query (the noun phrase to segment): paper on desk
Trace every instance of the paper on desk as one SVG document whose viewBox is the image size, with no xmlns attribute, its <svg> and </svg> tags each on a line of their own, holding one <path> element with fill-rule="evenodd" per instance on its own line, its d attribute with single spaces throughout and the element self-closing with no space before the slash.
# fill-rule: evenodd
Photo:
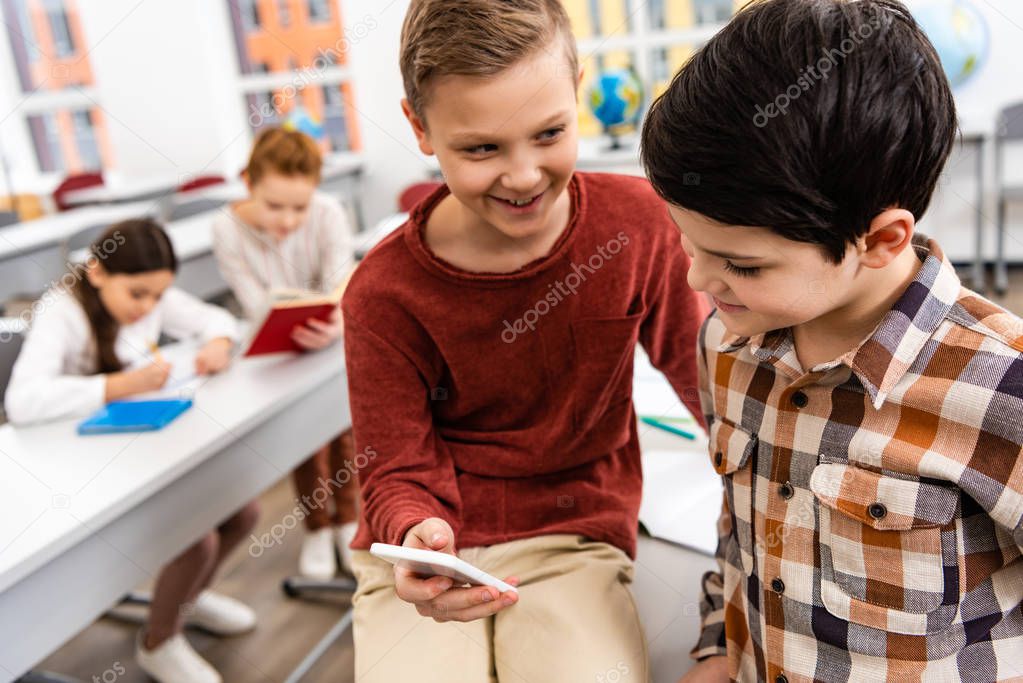
<svg viewBox="0 0 1023 683">
<path fill-rule="evenodd" d="M 637 349 L 634 368 L 633 398 L 637 414 L 659 419 L 697 434 L 696 442 L 670 437 L 678 445 L 670 450 L 644 450 L 642 457 L 644 480 L 640 519 L 653 536 L 711 554 L 715 553 L 717 542 L 716 524 L 721 510 L 722 482 L 710 463 L 706 437 L 664 376 L 652 366 L 642 349 Z"/>
<path fill-rule="evenodd" d="M 210 377 L 197 375 L 195 368 L 195 356 L 198 350 L 196 344 L 184 343 L 160 350 L 164 360 L 171 365 L 171 370 L 167 381 L 161 389 L 133 396 L 126 400 L 152 400 L 176 398 L 192 398 L 198 390 Z M 132 369 L 142 367 L 153 361 L 148 360 L 135 364 Z"/>
<path fill-rule="evenodd" d="M 659 450 L 644 452 L 642 456 L 644 481 L 642 502 L 639 517 L 651 535 L 712 555 L 717 547 L 717 522 L 721 509 L 723 491 L 721 478 L 712 467 L 703 441 L 701 447 L 667 451 Z"/>
<path fill-rule="evenodd" d="M 651 365 L 647 356 L 641 349 L 637 348 L 634 364 L 633 400 L 637 415 L 678 422 L 691 422 L 696 425 L 690 413 L 663 375 Z"/>
</svg>

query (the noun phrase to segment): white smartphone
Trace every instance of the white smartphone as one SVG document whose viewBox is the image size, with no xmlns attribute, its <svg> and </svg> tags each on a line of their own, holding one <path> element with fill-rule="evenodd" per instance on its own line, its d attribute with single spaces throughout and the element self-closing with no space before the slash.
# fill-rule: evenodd
<svg viewBox="0 0 1023 683">
<path fill-rule="evenodd" d="M 432 576 L 437 575 L 452 578 L 457 585 L 464 584 L 491 586 L 502 592 L 512 591 L 517 593 L 517 588 L 485 572 L 455 556 L 441 552 L 373 542 L 369 553 L 379 558 L 402 567 L 417 574 Z"/>
</svg>

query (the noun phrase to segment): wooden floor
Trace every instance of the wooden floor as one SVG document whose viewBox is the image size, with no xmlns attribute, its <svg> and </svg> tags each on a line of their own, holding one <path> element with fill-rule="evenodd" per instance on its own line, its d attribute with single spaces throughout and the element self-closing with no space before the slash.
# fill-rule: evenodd
<svg viewBox="0 0 1023 683">
<path fill-rule="evenodd" d="M 317 601 L 287 598 L 281 590 L 281 580 L 296 571 L 302 532 L 297 527 L 286 534 L 281 544 L 255 558 L 248 556 L 248 543 L 243 543 L 227 561 L 215 581 L 215 590 L 242 599 L 258 612 L 260 622 L 254 633 L 232 638 L 218 638 L 190 629 L 186 634 L 196 650 L 219 670 L 228 683 L 281 683 L 312 648 L 342 616 L 348 607 L 347 596 L 321 596 Z M 140 683 L 151 680 L 134 662 L 134 645 L 139 626 L 104 617 L 86 629 L 40 665 L 39 669 L 76 677 L 83 681 L 102 680 L 113 681 L 116 673 L 116 683 Z M 353 649 L 350 630 L 318 663 L 302 681 L 309 682 L 349 683 L 353 681 Z M 262 512 L 257 535 L 265 532 L 295 507 L 290 479 L 281 482 L 262 496 Z"/>
<path fill-rule="evenodd" d="M 325 598 L 318 602 L 288 599 L 280 590 L 281 579 L 295 572 L 302 533 L 296 529 L 289 532 L 281 544 L 256 559 L 250 558 L 244 545 L 229 559 L 216 581 L 216 590 L 244 599 L 260 616 L 260 626 L 252 634 L 230 639 L 219 639 L 191 630 L 187 636 L 199 652 L 219 669 L 228 683 L 281 683 L 305 655 L 348 609 L 346 600 Z M 100 620 L 81 633 L 43 663 L 40 668 L 77 677 L 84 681 L 101 680 L 135 683 L 151 680 L 134 664 L 134 640 L 138 627 L 106 618 Z M 353 681 L 353 649 L 350 630 L 341 641 L 330 648 L 318 664 L 303 680 L 308 683 L 349 683 Z M 263 510 L 258 530 L 262 533 L 281 520 L 294 505 L 290 481 L 284 481 L 262 496 Z M 1012 271 L 1010 295 L 994 301 L 1023 316 L 1023 268 Z"/>
</svg>

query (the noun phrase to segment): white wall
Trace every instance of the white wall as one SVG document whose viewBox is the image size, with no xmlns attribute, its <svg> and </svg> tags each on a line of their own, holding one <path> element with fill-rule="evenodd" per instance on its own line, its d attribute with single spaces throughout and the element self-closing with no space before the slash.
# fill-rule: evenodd
<svg viewBox="0 0 1023 683">
<path fill-rule="evenodd" d="M 84 0 L 81 7 L 82 25 L 91 47 L 89 55 L 96 80 L 98 97 L 106 116 L 118 173 L 126 177 L 177 174 L 183 177 L 198 173 L 220 173 L 231 176 L 237 173 L 250 139 L 242 99 L 235 86 L 237 63 L 226 3 L 207 0 L 153 0 L 140 5 L 136 0 Z"/>
<path fill-rule="evenodd" d="M 401 23 L 408 4 L 407 0 L 386 3 L 370 0 L 344 0 L 349 24 L 370 15 L 378 25 L 367 38 L 354 44 L 352 59 L 361 126 L 371 171 L 367 181 L 367 214 L 371 222 L 392 209 L 394 195 L 409 182 L 424 177 L 427 171 L 398 105 L 403 93 L 397 61 Z M 991 31 L 991 51 L 981 72 L 956 91 L 963 131 L 993 132 L 996 113 L 1008 103 L 1023 101 L 1023 2 L 1016 0 L 975 0 L 974 5 L 983 13 Z M 951 259 L 962 261 L 972 260 L 975 217 L 975 150 L 968 147 L 954 153 L 933 204 L 920 227 L 941 241 Z M 994 192 L 990 180 L 993 176 L 993 151 L 989 144 L 987 151 L 987 185 L 983 207 L 986 253 L 993 257 L 995 238 Z M 1013 260 L 1023 260 L 1023 207 L 1009 213 L 1008 252 Z M 1023 155 L 1010 158 L 1009 174 L 1023 179 Z M 920 6 L 929 0 L 908 0 L 909 7 Z"/>
<path fill-rule="evenodd" d="M 79 0 L 97 86 L 97 98 L 105 112 L 118 172 L 126 176 L 185 174 L 204 172 L 234 174 L 243 165 L 251 140 L 243 100 L 237 87 L 237 62 L 225 0 Z M 408 0 L 341 0 L 348 41 L 356 107 L 367 165 L 364 192 L 365 217 L 370 225 L 394 210 L 397 193 L 408 184 L 427 177 L 429 169 L 398 106 L 403 93 L 398 65 L 399 35 Z M 1023 3 L 1018 0 L 974 0 L 990 25 L 992 51 L 981 73 L 956 92 L 965 129 L 993 129 L 996 111 L 1006 103 L 1023 99 Z M 955 260 L 971 258 L 974 214 L 973 150 L 966 149 L 954 157 L 933 208 L 920 227 L 938 237 Z M 20 191 L 38 189 L 35 158 L 22 112 L 16 108 L 21 97 L 9 49 L 3 44 L 0 53 L 0 143 L 5 150 Z M 1023 261 L 1023 208 L 1010 213 L 1010 255 Z M 988 253 L 994 244 L 994 192 L 989 186 L 984 206 Z M 1022 157 L 1012 170 L 1023 177 Z M 910 0 L 911 8 L 928 0 Z M 989 177 L 994 165 L 988 154 Z"/>
<path fill-rule="evenodd" d="M 973 5 L 985 16 L 990 32 L 990 52 L 983 68 L 976 76 L 955 91 L 963 132 L 982 131 L 990 135 L 994 130 L 997 113 L 1008 104 L 1023 101 L 1023 3 L 1018 0 L 974 0 Z M 921 229 L 938 239 L 952 260 L 965 261 L 973 259 L 973 238 L 977 203 L 975 197 L 975 177 L 976 149 L 966 147 L 955 152 L 946 169 L 946 176 L 940 185 L 931 209 L 921 223 Z M 985 252 L 989 257 L 993 257 L 996 231 L 995 189 L 991 186 L 994 172 L 993 147 L 990 143 L 986 150 L 986 171 L 987 185 L 983 204 Z M 1010 260 L 1023 261 L 1023 205 L 1010 208 L 1006 244 Z M 1023 182 L 1023 155 L 1009 156 L 1008 176 Z M 927 0 L 910 0 L 907 4 L 912 8 L 925 4 Z"/>
<path fill-rule="evenodd" d="M 378 0 L 342 0 L 352 47 L 350 67 L 355 85 L 355 98 L 361 132 L 368 165 L 365 181 L 364 202 L 367 224 L 371 225 L 395 211 L 397 194 L 409 184 L 429 177 L 429 168 L 401 111 L 400 104 L 404 92 L 398 64 L 401 28 L 409 0 L 386 2 Z M 359 31 L 353 30 L 360 25 L 374 26 L 363 39 L 357 38 Z"/>
</svg>

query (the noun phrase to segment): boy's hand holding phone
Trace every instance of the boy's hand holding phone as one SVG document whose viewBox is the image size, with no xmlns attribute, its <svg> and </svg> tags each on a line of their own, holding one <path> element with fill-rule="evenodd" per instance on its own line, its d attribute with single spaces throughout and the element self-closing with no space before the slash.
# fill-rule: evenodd
<svg viewBox="0 0 1023 683">
<path fill-rule="evenodd" d="M 433 618 L 437 622 L 459 621 L 466 622 L 492 615 L 516 603 L 519 597 L 512 591 L 501 592 L 496 588 L 488 586 L 456 587 L 452 579 L 444 576 L 424 577 L 396 564 L 394 570 L 396 592 L 399 598 L 415 605 L 420 615 Z M 437 551 L 455 555 L 454 534 L 449 524 L 440 518 L 429 518 L 411 528 L 406 534 L 402 545 L 405 547 Z M 505 579 L 510 585 L 517 585 L 518 581 L 514 577 Z"/>
</svg>

